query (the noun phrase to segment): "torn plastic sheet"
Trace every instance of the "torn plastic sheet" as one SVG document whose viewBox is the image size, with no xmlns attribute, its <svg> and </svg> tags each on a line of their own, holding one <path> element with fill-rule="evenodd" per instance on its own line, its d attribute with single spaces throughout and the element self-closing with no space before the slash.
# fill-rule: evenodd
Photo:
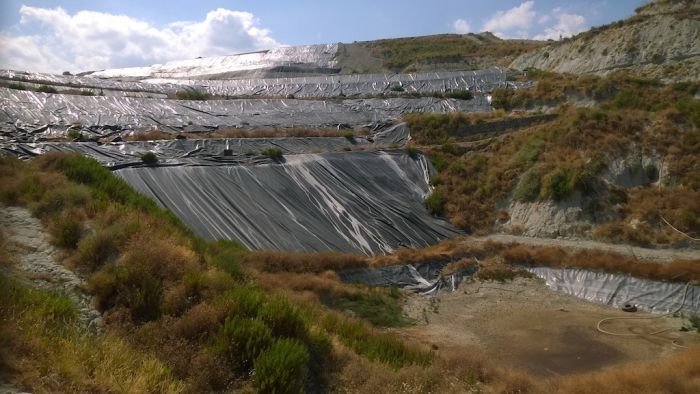
<svg viewBox="0 0 700 394">
<path fill-rule="evenodd" d="M 528 271 L 545 280 L 548 287 L 557 291 L 593 302 L 612 306 L 619 308 L 629 303 L 636 305 L 638 309 L 653 313 L 666 313 L 675 311 L 680 308 L 680 312 L 687 314 L 700 314 L 700 286 L 690 285 L 678 282 L 664 282 L 637 278 L 627 275 L 596 272 L 579 269 L 566 269 L 542 267 L 526 268 Z"/>
<path fill-rule="evenodd" d="M 429 192 L 430 165 L 421 154 L 414 159 L 402 152 L 354 152 L 293 155 L 284 157 L 284 162 L 251 166 L 231 165 L 124 168 L 114 171 L 133 187 L 173 212 L 198 235 L 208 239 L 235 239 L 252 249 L 355 252 L 370 255 L 389 252 L 402 247 L 424 247 L 460 234 L 449 222 L 430 216 L 422 201 Z"/>
<path fill-rule="evenodd" d="M 62 135 L 72 125 L 90 133 L 112 135 L 117 130 L 127 130 L 156 128 L 167 131 L 208 130 L 242 127 L 250 129 L 303 127 L 312 128 L 358 127 L 400 118 L 404 113 L 417 112 L 441 113 L 452 112 L 488 112 L 492 109 L 484 97 L 476 97 L 471 100 L 450 100 L 431 98 L 362 99 L 335 101 L 291 100 L 265 100 L 261 99 L 190 101 L 117 97 L 86 96 L 49 94 L 0 88 L 0 135 L 28 134 L 35 136 L 54 137 Z"/>
<path fill-rule="evenodd" d="M 438 261 L 418 264 L 349 270 L 338 272 L 340 279 L 347 283 L 358 283 L 373 287 L 400 287 L 424 295 L 434 296 L 441 290 L 455 291 L 461 283 L 465 277 L 473 275 L 478 268 L 476 264 L 449 274 L 442 275 L 443 270 L 451 261 Z"/>
</svg>

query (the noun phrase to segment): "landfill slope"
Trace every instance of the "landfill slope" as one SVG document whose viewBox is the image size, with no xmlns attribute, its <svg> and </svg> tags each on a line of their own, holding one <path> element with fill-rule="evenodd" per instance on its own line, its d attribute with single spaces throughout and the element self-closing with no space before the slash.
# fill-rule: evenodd
<svg viewBox="0 0 700 394">
<path fill-rule="evenodd" d="M 308 100 L 266 100 L 262 99 L 193 101 L 122 97 L 64 95 L 0 88 L 0 135 L 10 136 L 24 133 L 47 138 L 64 136 L 69 127 L 77 128 L 89 133 L 112 135 L 114 131 L 156 128 L 167 131 L 210 131 L 229 128 L 289 128 L 294 127 L 317 128 L 360 128 L 392 120 L 398 120 L 404 113 L 417 112 L 445 113 L 450 112 L 483 112 L 492 110 L 486 96 L 477 96 L 470 100 L 439 99 L 430 97 L 417 98 L 359 99 L 336 101 Z"/>
<path fill-rule="evenodd" d="M 115 171 L 136 189 L 172 211 L 199 235 L 208 239 L 234 239 L 253 249 L 269 249 L 303 251 L 326 251 L 356 252 L 368 255 L 390 252 L 400 247 L 423 247 L 459 234 L 450 224 L 427 213 L 422 200 L 429 192 L 430 167 L 424 156 L 410 157 L 401 151 L 391 152 L 352 152 L 286 156 L 283 163 L 248 166 L 190 166 L 126 168 Z"/>
</svg>

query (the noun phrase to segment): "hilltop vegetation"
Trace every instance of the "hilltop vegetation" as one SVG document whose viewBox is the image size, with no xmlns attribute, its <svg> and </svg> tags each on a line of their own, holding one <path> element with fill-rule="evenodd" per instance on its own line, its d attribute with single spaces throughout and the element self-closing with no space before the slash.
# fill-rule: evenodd
<svg viewBox="0 0 700 394">
<path fill-rule="evenodd" d="M 433 182 L 445 200 L 441 213 L 461 228 L 471 232 L 488 233 L 501 224 L 509 223 L 517 203 L 545 203 L 554 206 L 580 206 L 583 228 L 565 230 L 609 240 L 642 244 L 672 244 L 683 241 L 684 237 L 665 224 L 665 219 L 681 231 L 697 236 L 700 232 L 700 144 L 700 103 L 694 97 L 698 92 L 698 83 L 682 83 L 667 85 L 620 74 L 605 78 L 590 76 L 573 77 L 549 73 L 531 72 L 539 81 L 536 88 L 529 90 L 500 90 L 493 93 L 494 105 L 506 109 L 559 105 L 556 120 L 521 132 L 499 137 L 470 150 L 451 142 L 449 131 L 459 129 L 460 123 L 471 122 L 468 116 L 456 115 L 411 115 L 406 118 L 423 143 L 443 143 L 427 152 L 439 173 Z M 600 103 L 592 108 L 579 108 L 566 104 L 567 96 L 585 96 Z M 511 228 L 512 231 L 528 231 L 523 229 Z"/>
<path fill-rule="evenodd" d="M 400 38 L 342 44 L 339 50 L 339 63 L 344 73 L 409 72 L 444 70 L 475 70 L 498 66 L 505 67 L 517 56 L 544 45 L 543 42 L 528 40 L 503 40 L 489 33 L 459 35 L 455 34 Z"/>
</svg>

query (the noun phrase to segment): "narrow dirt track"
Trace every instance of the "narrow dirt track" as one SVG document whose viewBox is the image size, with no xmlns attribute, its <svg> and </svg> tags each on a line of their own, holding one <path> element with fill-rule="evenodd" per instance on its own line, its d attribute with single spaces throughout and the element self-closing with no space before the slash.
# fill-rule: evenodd
<svg viewBox="0 0 700 394">
<path fill-rule="evenodd" d="M 488 236 L 469 238 L 465 242 L 474 242 L 493 241 L 503 243 L 516 243 L 525 245 L 540 246 L 550 246 L 573 250 L 592 250 L 615 253 L 623 255 L 634 256 L 636 259 L 660 262 L 669 262 L 677 260 L 700 260 L 700 250 L 688 249 L 652 249 L 620 244 L 613 244 L 589 240 L 576 240 L 541 238 L 537 238 L 504 234 L 493 234 Z"/>
<path fill-rule="evenodd" d="M 39 220 L 31 216 L 30 212 L 24 208 L 14 207 L 0 207 L 0 227 L 10 243 L 11 251 L 17 263 L 9 269 L 2 270 L 20 281 L 36 288 L 50 289 L 66 295 L 74 302 L 78 311 L 78 320 L 81 325 L 97 332 L 101 323 L 101 314 L 92 307 L 92 298 L 83 292 L 84 281 L 73 272 L 57 262 L 57 251 L 49 242 L 49 237 Z"/>
</svg>

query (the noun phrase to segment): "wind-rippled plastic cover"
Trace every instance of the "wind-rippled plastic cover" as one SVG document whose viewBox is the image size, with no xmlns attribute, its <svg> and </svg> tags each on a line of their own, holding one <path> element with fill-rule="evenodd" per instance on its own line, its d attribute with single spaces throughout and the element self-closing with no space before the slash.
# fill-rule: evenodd
<svg viewBox="0 0 700 394">
<path fill-rule="evenodd" d="M 674 282 L 664 282 L 637 278 L 627 275 L 594 272 L 581 269 L 563 269 L 543 267 L 527 268 L 532 273 L 546 281 L 547 286 L 557 291 L 600 304 L 610 305 L 619 308 L 629 303 L 635 305 L 641 310 L 654 313 L 666 313 L 678 310 L 687 314 L 700 314 L 700 286 L 688 286 L 684 283 Z"/>
<path fill-rule="evenodd" d="M 235 239 L 252 249 L 355 252 L 368 255 L 389 252 L 402 247 L 424 247 L 458 234 L 457 230 L 447 222 L 429 215 L 422 202 L 429 191 L 430 166 L 422 154 L 413 158 L 402 152 L 347 152 L 310 155 L 306 154 L 284 157 L 284 162 L 251 166 L 168 166 L 119 169 L 115 172 L 135 188 L 172 211 L 199 235 L 208 239 Z"/>
<path fill-rule="evenodd" d="M 9 137 L 33 138 L 39 135 L 43 137 L 63 136 L 70 125 L 98 134 L 110 134 L 117 130 L 156 128 L 167 131 L 208 131 L 230 128 L 285 128 L 298 127 L 311 128 L 362 127 L 400 118 L 402 114 L 413 112 L 443 113 L 448 112 L 486 112 L 491 110 L 488 100 L 482 96 L 469 100 L 447 100 L 432 98 L 352 99 L 337 101 L 293 100 L 224 100 L 190 101 L 121 97 L 110 97 L 49 94 L 0 88 L 0 134 Z"/>
<path fill-rule="evenodd" d="M 84 76 L 58 75 L 42 73 L 28 73 L 9 70 L 0 70 L 0 79 L 11 80 L 15 82 L 47 84 L 85 89 L 108 95 L 137 95 L 152 94 L 159 97 L 189 89 L 218 96 L 250 96 L 267 97 L 282 96 L 331 98 L 336 97 L 354 97 L 379 94 L 440 93 L 468 90 L 476 95 L 490 92 L 496 88 L 522 88 L 531 87 L 531 83 L 506 81 L 506 73 L 503 69 L 493 68 L 485 70 L 452 72 L 431 72 L 407 74 L 374 74 L 326 75 L 295 77 L 232 79 L 178 79 L 163 77 L 131 81 L 125 81 Z"/>
</svg>

